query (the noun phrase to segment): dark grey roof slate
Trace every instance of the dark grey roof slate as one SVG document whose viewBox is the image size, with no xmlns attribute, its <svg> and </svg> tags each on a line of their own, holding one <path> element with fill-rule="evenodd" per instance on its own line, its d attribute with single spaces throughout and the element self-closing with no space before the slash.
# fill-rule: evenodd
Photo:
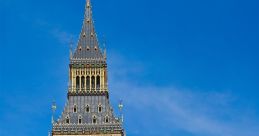
<svg viewBox="0 0 259 136">
<path fill-rule="evenodd" d="M 87 3 L 85 9 L 85 13 L 84 18 L 83 25 L 78 42 L 77 47 L 73 55 L 73 58 L 71 59 L 86 59 L 95 58 L 93 59 L 99 58 L 103 58 L 103 55 L 101 50 L 99 46 L 97 35 L 94 28 L 94 22 L 92 16 L 92 8 L 89 0 Z"/>
<path fill-rule="evenodd" d="M 108 97 L 105 95 L 89 95 L 87 96 L 70 96 L 68 97 L 68 101 L 61 116 L 59 118 L 53 125 L 53 132 L 60 131 L 64 131 L 66 127 L 66 129 L 73 129 L 74 127 L 78 128 L 83 127 L 86 129 L 91 128 L 98 129 L 94 126 L 102 126 L 106 127 L 102 129 L 107 129 L 112 128 L 118 130 L 123 131 L 121 123 L 118 119 L 114 117 L 113 110 L 110 105 Z M 96 123 L 93 123 L 93 117 L 96 117 L 97 121 Z M 88 113 L 86 109 L 87 105 L 88 106 L 90 107 L 90 111 Z M 99 106 L 103 107 L 102 108 L 101 112 L 97 111 Z M 78 121 L 79 117 L 83 120 L 80 124 Z M 76 106 L 77 111 L 75 113 L 74 111 L 74 107 Z M 69 119 L 69 123 L 65 123 L 67 118 Z M 108 122 L 105 121 L 105 117 L 108 117 Z"/>
</svg>

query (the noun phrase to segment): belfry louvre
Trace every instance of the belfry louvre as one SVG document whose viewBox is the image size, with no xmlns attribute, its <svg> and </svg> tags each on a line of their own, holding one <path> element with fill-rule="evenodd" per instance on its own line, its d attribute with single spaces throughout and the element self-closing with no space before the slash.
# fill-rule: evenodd
<svg viewBox="0 0 259 136">
<path fill-rule="evenodd" d="M 64 109 L 61 115 L 57 120 L 52 122 L 52 129 L 51 136 L 76 136 L 78 135 L 83 136 L 124 136 L 124 130 L 122 126 L 122 119 L 115 117 L 111 106 L 109 100 L 109 93 L 107 83 L 107 74 L 106 51 L 101 49 L 99 45 L 96 33 L 94 27 L 92 15 L 92 8 L 90 0 L 87 0 L 86 2 L 84 18 L 82 29 L 79 38 L 75 51 L 70 53 L 69 76 L 69 88 L 67 94 L 67 101 Z"/>
</svg>

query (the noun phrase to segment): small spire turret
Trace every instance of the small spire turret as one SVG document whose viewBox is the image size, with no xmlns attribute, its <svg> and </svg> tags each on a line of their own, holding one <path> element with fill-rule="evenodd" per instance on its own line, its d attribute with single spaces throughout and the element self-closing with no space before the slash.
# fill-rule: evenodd
<svg viewBox="0 0 259 136">
<path fill-rule="evenodd" d="M 120 102 L 118 106 L 120 113 L 120 120 L 122 124 L 123 122 L 123 104 L 121 99 Z"/>
<path fill-rule="evenodd" d="M 56 104 L 57 103 L 53 102 L 51 107 L 52 111 L 52 124 L 54 124 L 55 120 L 54 122 L 54 117 L 55 113 L 57 106 L 56 108 Z"/>
<path fill-rule="evenodd" d="M 104 36 L 103 39 L 103 54 L 105 61 L 107 59 L 106 48 L 106 41 Z"/>
<path fill-rule="evenodd" d="M 73 55 L 73 50 L 72 52 L 73 43 L 71 39 L 69 47 L 70 61 L 72 59 Z"/>
</svg>

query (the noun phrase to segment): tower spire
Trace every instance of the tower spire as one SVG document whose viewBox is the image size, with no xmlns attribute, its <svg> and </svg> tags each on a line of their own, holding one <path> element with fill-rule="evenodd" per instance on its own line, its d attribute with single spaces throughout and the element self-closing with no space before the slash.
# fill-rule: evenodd
<svg viewBox="0 0 259 136">
<path fill-rule="evenodd" d="M 91 2 L 90 0 L 86 0 L 86 3 L 84 17 L 82 29 L 80 34 L 76 50 L 73 55 L 73 58 L 76 59 L 103 59 L 103 55 L 100 49 L 98 41 L 96 31 L 95 33 L 94 23 L 93 19 Z"/>
<path fill-rule="evenodd" d="M 106 56 L 99 46 L 98 39 L 94 27 L 94 23 L 92 13 L 92 8 L 90 0 L 86 0 L 85 10 L 84 15 L 83 23 L 76 49 L 73 53 L 70 59 L 69 70 L 69 86 L 67 94 L 67 102 L 61 115 L 57 120 L 53 117 L 56 109 L 56 105 L 57 104 L 53 103 L 52 108 L 53 113 L 52 120 L 52 127 L 51 136 L 66 136 L 70 135 L 77 136 L 102 136 L 106 135 L 113 136 L 124 136 L 122 109 L 123 108 L 122 101 L 119 106 L 121 112 L 121 116 L 122 117 L 118 118 L 114 115 L 112 106 L 110 105 L 108 85 Z"/>
</svg>

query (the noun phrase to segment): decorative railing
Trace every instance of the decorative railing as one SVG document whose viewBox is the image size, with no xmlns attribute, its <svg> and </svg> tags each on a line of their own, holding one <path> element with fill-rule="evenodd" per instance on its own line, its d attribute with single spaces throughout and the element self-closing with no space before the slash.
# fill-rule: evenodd
<svg viewBox="0 0 259 136">
<path fill-rule="evenodd" d="M 123 132 L 123 128 L 122 128 L 121 124 L 57 124 L 57 123 L 53 125 L 53 127 L 52 132 L 55 133 L 61 134 L 64 133 L 71 134 L 77 132 L 85 133 L 89 133 L 104 132 L 102 133 L 110 132 L 121 133 Z"/>
<path fill-rule="evenodd" d="M 69 86 L 68 89 L 69 92 L 85 92 L 98 91 L 108 91 L 108 89 L 104 89 L 106 88 L 102 89 L 100 87 L 96 88 L 78 88 Z"/>
<path fill-rule="evenodd" d="M 71 58 L 70 61 L 72 64 L 79 64 L 83 63 L 90 64 L 100 64 L 104 65 L 105 68 L 107 64 L 106 63 L 106 59 L 104 58 Z"/>
<path fill-rule="evenodd" d="M 88 89 L 83 89 L 82 91 L 82 88 L 79 92 L 79 89 L 75 89 L 69 88 L 68 91 L 69 89 L 67 96 L 89 96 L 89 95 L 93 96 L 97 96 L 101 95 L 106 96 L 109 98 L 109 94 L 107 89 L 90 89 L 92 90 Z"/>
</svg>

